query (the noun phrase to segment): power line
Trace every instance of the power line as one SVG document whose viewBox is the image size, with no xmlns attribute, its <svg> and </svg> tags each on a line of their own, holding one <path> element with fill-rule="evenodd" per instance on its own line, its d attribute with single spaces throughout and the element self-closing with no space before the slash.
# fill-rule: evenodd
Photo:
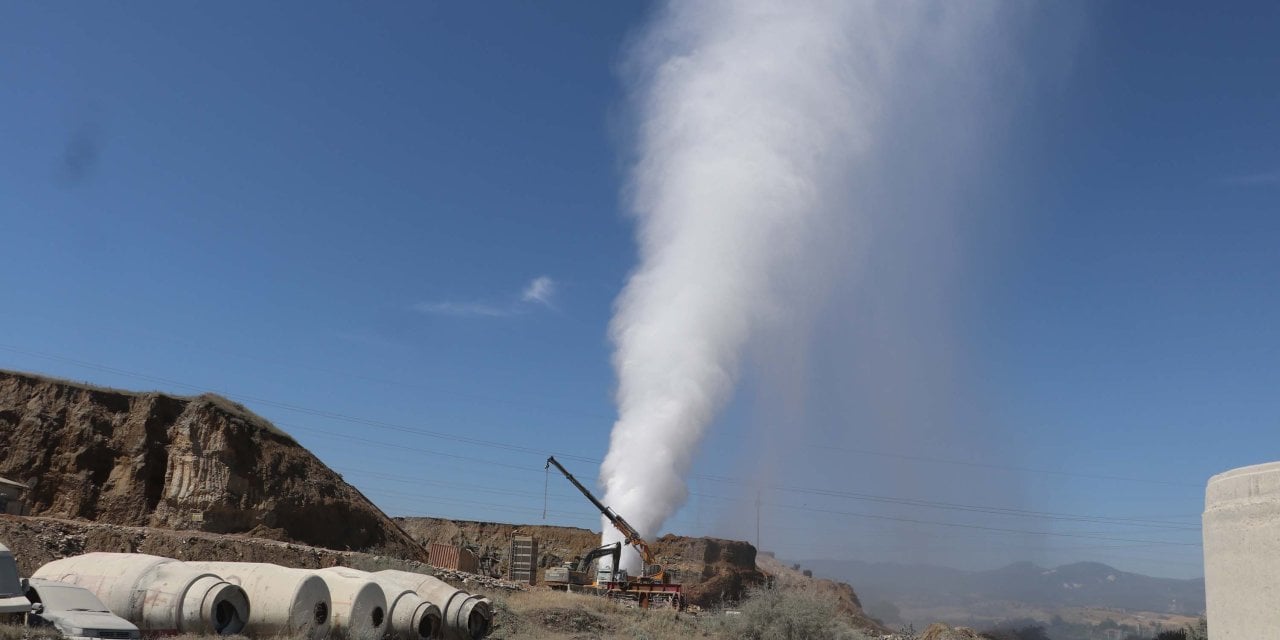
<svg viewBox="0 0 1280 640">
<path fill-rule="evenodd" d="M 737 478 L 705 474 L 690 474 L 695 478 L 780 491 L 900 505 L 1043 519 L 1089 522 L 1187 530 L 1199 530 L 1184 523 L 1163 522 L 1145 519 L 1054 513 L 1010 508 L 960 504 L 804 487 L 768 485 L 763 487 Z M 545 451 L 533 448 L 450 434 L 377 420 L 365 419 L 334 412 L 240 394 L 217 392 L 225 396 L 314 416 L 404 433 L 453 441 L 475 446 L 491 447 L 513 452 L 543 455 Z M 30 351 L 0 343 L 0 349 L 22 354 L 64 362 L 96 370 L 133 377 L 199 391 L 201 387 L 170 379 L 133 372 L 67 357 Z M 292 429 L 308 430 L 329 436 L 398 449 L 407 450 L 472 462 L 525 470 L 522 466 L 427 449 L 376 441 L 303 426 L 277 422 Z M 561 457 L 586 463 L 599 464 L 599 460 L 573 454 L 557 453 Z M 707 495 L 712 498 L 729 499 L 724 497 Z"/>
<path fill-rule="evenodd" d="M 959 528 L 1022 534 L 1094 539 L 1108 541 L 1142 543 L 1148 544 L 1182 546 L 1201 546 L 1201 543 L 1193 543 L 1109 537 L 1090 534 L 1079 534 L 1004 528 L 987 526 L 916 519 L 882 515 L 840 511 L 771 503 L 766 503 L 767 506 L 788 509 L 797 509 L 852 517 Z"/>
<path fill-rule="evenodd" d="M 139 373 L 59 355 L 32 351 L 10 345 L 0 344 L 0 349 L 28 356 L 63 362 L 87 368 L 203 392 L 211 392 L 238 400 L 251 402 L 295 412 L 368 426 L 525 453 L 544 454 L 543 450 L 484 439 L 463 436 L 383 421 L 363 418 L 248 395 L 215 390 L 170 379 Z M 935 463 L 1062 476 L 1138 483 L 1201 488 L 1199 484 L 1173 482 L 1154 479 L 1093 474 L 921 456 L 821 444 L 808 444 L 809 447 L 841 451 L 863 455 Z M 707 474 L 691 474 L 692 477 L 713 481 L 740 484 L 751 484 L 737 478 Z M 561 458 L 599 465 L 602 459 L 561 452 L 554 454 Z M 390 384 L 390 381 L 358 376 L 362 379 Z"/>
<path fill-rule="evenodd" d="M 1011 471 L 1080 478 L 1143 483 L 1172 486 L 1202 488 L 1199 484 L 1185 483 L 1146 478 L 1104 475 L 1031 468 L 1027 467 L 929 457 L 828 445 L 805 445 L 810 447 L 866 455 L 932 463 Z"/>
</svg>

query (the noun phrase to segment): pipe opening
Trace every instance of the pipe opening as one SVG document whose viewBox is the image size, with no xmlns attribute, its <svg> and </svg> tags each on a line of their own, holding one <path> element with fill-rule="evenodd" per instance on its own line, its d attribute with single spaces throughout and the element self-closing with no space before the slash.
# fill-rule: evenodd
<svg viewBox="0 0 1280 640">
<path fill-rule="evenodd" d="M 441 625 L 441 617 L 434 615 L 424 615 L 421 620 L 418 627 L 418 635 L 423 638 L 434 638 Z"/>
<path fill-rule="evenodd" d="M 372 610 L 371 619 L 372 623 L 375 628 L 381 627 L 384 620 L 384 610 L 380 607 L 376 607 Z"/>
<path fill-rule="evenodd" d="M 468 619 L 468 633 L 473 640 L 477 640 L 488 635 L 489 631 L 489 618 L 480 611 L 473 610 Z"/>
<path fill-rule="evenodd" d="M 328 621 L 329 612 L 327 604 L 323 602 L 318 602 L 314 608 L 314 619 L 315 625 L 320 626 L 324 625 Z"/>
<path fill-rule="evenodd" d="M 215 604 L 212 611 L 213 615 L 214 629 L 220 635 L 236 634 L 244 628 L 245 623 L 241 618 L 239 609 L 230 600 L 221 600 Z"/>
</svg>

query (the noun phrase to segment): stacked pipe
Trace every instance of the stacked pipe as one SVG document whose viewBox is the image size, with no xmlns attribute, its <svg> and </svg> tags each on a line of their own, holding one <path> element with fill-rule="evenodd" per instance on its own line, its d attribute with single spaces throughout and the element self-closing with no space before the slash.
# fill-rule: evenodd
<svg viewBox="0 0 1280 640">
<path fill-rule="evenodd" d="M 390 583 L 416 592 L 421 598 L 438 606 L 443 614 L 443 635 L 448 640 L 478 640 L 488 635 L 491 630 L 493 617 L 492 602 L 487 598 L 461 591 L 436 578 L 422 574 L 392 570 L 384 570 L 372 574 L 373 579 Z"/>
<path fill-rule="evenodd" d="M 250 603 L 245 590 L 212 573 L 173 559 L 141 554 L 109 553 L 90 553 L 48 563 L 36 571 L 32 577 L 72 583 L 91 591 L 114 613 L 129 620 L 144 631 L 228 635 L 242 632 L 250 615 Z"/>
<path fill-rule="evenodd" d="M 334 567 L 321 570 L 320 573 L 332 573 L 346 578 L 372 581 L 382 590 L 387 604 L 388 636 L 397 640 L 424 640 L 439 637 L 442 624 L 442 612 L 438 606 L 423 599 L 414 591 L 387 580 L 379 580 L 374 574 L 344 567 Z"/>
<path fill-rule="evenodd" d="M 319 571 L 312 574 L 320 577 L 327 584 L 332 600 L 332 623 L 335 629 L 342 630 L 353 640 L 380 640 L 386 632 L 387 600 L 382 589 L 367 577 L 352 577 L 329 571 Z"/>
<path fill-rule="evenodd" d="M 278 636 L 301 637 L 317 640 L 326 638 L 331 630 L 331 613 L 333 606 L 328 586 L 322 578 L 307 570 L 288 568 L 273 564 L 228 562 L 188 562 L 190 566 L 220 575 L 227 581 L 238 585 L 246 591 L 253 605 L 244 630 L 249 635 L 268 637 Z"/>
</svg>

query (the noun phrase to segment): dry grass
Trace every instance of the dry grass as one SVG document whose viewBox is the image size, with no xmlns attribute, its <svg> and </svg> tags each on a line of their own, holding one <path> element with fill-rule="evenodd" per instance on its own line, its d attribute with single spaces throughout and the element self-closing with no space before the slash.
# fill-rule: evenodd
<svg viewBox="0 0 1280 640">
<path fill-rule="evenodd" d="M 539 590 L 492 595 L 495 609 L 495 627 L 490 637 L 494 640 L 680 640 L 691 639 L 714 640 L 867 640 L 867 636 L 860 634 L 833 616 L 834 600 L 829 593 L 793 587 L 756 591 L 734 611 L 705 611 L 695 614 L 677 612 L 669 609 L 640 610 L 595 596 Z M 60 635 L 53 629 L 0 625 L 0 640 L 60 640 Z M 182 634 L 165 640 L 215 640 L 213 636 Z M 250 640 L 241 636 L 223 636 L 216 640 Z M 306 640 L 302 638 L 280 637 L 265 640 Z"/>
<path fill-rule="evenodd" d="M 51 627 L 30 627 L 18 624 L 0 624 L 0 640 L 59 640 L 63 637 L 57 630 Z"/>
<path fill-rule="evenodd" d="M 537 590 L 494 597 L 496 611 L 493 638 L 497 640 L 581 640 L 603 638 L 634 640 L 659 640 L 691 638 L 718 639 L 722 637 L 707 632 L 702 617 L 668 610 L 642 610 L 618 604 L 597 596 Z"/>
<path fill-rule="evenodd" d="M 864 640 L 868 638 L 833 617 L 834 603 L 829 594 L 801 589 L 758 590 L 734 613 L 722 611 L 704 611 L 697 614 L 679 613 L 668 609 L 642 610 L 629 607 L 594 596 L 539 590 L 517 593 L 495 598 L 496 616 L 495 640 L 589 640 L 599 639 L 640 640 L 677 640 L 701 638 L 707 640 Z"/>
<path fill-rule="evenodd" d="M 843 617 L 834 615 L 840 605 L 835 593 L 807 585 L 793 585 L 779 588 L 765 588 L 753 590 L 737 609 L 737 615 L 723 615 L 714 619 L 714 630 L 725 637 L 743 640 L 804 640 L 821 638 L 825 640 L 866 640 L 870 637 L 850 625 Z"/>
</svg>

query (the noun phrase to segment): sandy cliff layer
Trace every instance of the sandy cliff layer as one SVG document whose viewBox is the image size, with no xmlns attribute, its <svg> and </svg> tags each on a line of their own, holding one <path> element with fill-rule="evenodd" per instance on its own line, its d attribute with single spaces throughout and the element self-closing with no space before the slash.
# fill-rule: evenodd
<svg viewBox="0 0 1280 640">
<path fill-rule="evenodd" d="M 29 504 L 33 515 L 92 520 L 120 525 L 199 530 L 218 533 L 243 533 L 337 549 L 378 550 L 408 558 L 425 558 L 423 551 L 372 503 L 293 439 L 244 407 L 217 396 L 177 397 L 159 393 L 134 393 L 105 389 L 23 373 L 0 371 L 0 475 L 30 484 Z"/>
</svg>

